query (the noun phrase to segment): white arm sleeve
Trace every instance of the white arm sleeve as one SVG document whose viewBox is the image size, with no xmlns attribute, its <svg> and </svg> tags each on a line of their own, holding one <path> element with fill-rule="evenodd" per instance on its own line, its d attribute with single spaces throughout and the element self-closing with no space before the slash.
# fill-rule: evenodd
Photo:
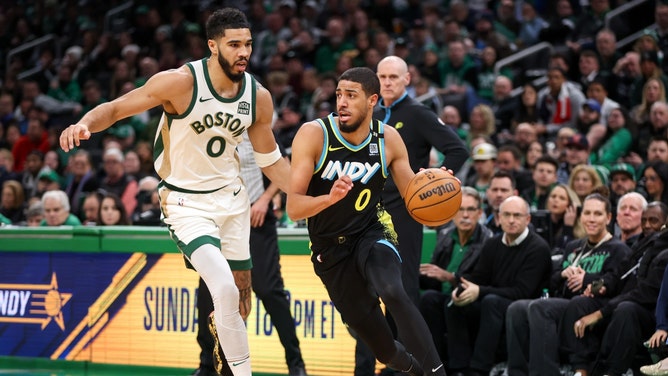
<svg viewBox="0 0 668 376">
<path fill-rule="evenodd" d="M 261 153 L 253 152 L 254 157 L 257 164 L 260 168 L 263 168 L 271 165 L 278 161 L 282 157 L 281 153 L 277 144 L 275 148 L 272 152 L 268 153 Z"/>
</svg>

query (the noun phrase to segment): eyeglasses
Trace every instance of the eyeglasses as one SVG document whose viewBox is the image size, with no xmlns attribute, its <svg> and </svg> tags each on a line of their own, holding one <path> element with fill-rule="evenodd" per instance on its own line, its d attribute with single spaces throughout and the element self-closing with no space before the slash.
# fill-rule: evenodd
<svg viewBox="0 0 668 376">
<path fill-rule="evenodd" d="M 474 207 L 460 207 L 459 210 L 459 212 L 464 213 L 468 213 L 472 214 L 476 213 L 479 209 L 480 208 Z"/>
<path fill-rule="evenodd" d="M 504 212 L 500 212 L 500 216 L 506 219 L 514 218 L 514 219 L 518 220 L 526 217 L 529 214 L 521 213 L 516 213 Z"/>
</svg>

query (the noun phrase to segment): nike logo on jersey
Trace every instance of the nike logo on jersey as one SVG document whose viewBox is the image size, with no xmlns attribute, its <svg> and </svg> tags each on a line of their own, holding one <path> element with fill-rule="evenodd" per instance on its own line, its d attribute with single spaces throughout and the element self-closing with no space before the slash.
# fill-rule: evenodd
<svg viewBox="0 0 668 376">
<path fill-rule="evenodd" d="M 245 363 L 247 360 L 248 359 L 238 362 L 233 362 L 232 365 L 233 366 L 235 367 Z"/>
<path fill-rule="evenodd" d="M 241 187 L 239 187 L 234 193 L 233 191 L 233 196 L 237 196 L 240 192 L 241 191 Z"/>
<path fill-rule="evenodd" d="M 201 97 L 199 98 L 199 102 L 205 102 L 213 99 L 214 98 L 209 98 L 203 99 L 205 98 Z"/>
<path fill-rule="evenodd" d="M 334 147 L 330 145 L 327 150 L 331 152 L 343 149 L 345 147 Z"/>
<path fill-rule="evenodd" d="M 438 367 L 434 368 L 431 369 L 431 372 L 434 373 L 439 370 L 439 369 L 443 367 L 443 364 L 439 365 Z"/>
</svg>

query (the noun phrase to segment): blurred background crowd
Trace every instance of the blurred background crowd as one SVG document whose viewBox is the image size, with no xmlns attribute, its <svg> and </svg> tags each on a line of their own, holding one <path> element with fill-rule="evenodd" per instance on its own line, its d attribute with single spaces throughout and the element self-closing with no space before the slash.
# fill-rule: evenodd
<svg viewBox="0 0 668 376">
<path fill-rule="evenodd" d="M 519 192 L 537 191 L 533 170 L 539 157 L 549 155 L 558 162 L 558 182 L 567 184 L 582 198 L 599 186 L 610 186 L 610 170 L 623 170 L 646 199 L 666 201 L 668 176 L 668 106 L 666 102 L 668 35 L 668 4 L 653 1 L 575 0 L 387 0 L 143 1 L 20 1 L 0 3 L 0 183 L 2 190 L 0 221 L 17 225 L 57 225 L 67 218 L 86 224 L 160 224 L 155 188 L 158 181 L 152 166 L 152 140 L 162 110 L 158 108 L 123 120 L 67 155 L 56 144 L 61 130 L 81 118 L 91 108 L 140 86 L 155 73 L 209 56 L 203 23 L 212 11 L 226 5 L 241 8 L 251 21 L 254 44 L 250 70 L 274 95 L 276 136 L 288 152 L 296 130 L 304 122 L 336 111 L 334 93 L 338 75 L 352 66 L 375 68 L 381 58 L 395 54 L 408 62 L 411 81 L 407 92 L 429 107 L 465 141 L 473 157 L 457 175 L 484 196 L 495 171 L 508 170 L 515 176 Z M 65 192 L 57 204 L 63 211 L 45 210 L 42 195 L 51 189 Z M 442 161 L 442 156 L 433 152 L 434 166 Z M 293 225 L 283 215 L 282 226 Z M 542 202 L 532 209 L 545 209 Z"/>
</svg>

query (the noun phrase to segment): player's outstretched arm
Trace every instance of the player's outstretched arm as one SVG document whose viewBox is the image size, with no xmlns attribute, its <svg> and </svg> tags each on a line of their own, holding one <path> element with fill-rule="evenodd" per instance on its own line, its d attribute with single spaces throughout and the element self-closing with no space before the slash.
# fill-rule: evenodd
<svg viewBox="0 0 668 376">
<path fill-rule="evenodd" d="M 267 155 L 276 151 L 277 145 L 272 129 L 273 107 L 273 103 L 270 92 L 263 87 L 258 86 L 255 105 L 256 111 L 256 121 L 248 128 L 247 132 L 255 153 Z M 274 163 L 266 167 L 262 167 L 262 171 L 271 181 L 277 185 L 280 190 L 287 192 L 289 184 L 290 166 L 289 162 L 284 158 L 278 158 Z M 256 162 L 260 165 L 258 158 L 256 157 Z M 281 157 L 279 152 L 278 157 Z"/>
<path fill-rule="evenodd" d="M 334 182 L 329 194 L 314 197 L 306 194 L 308 187 L 313 176 L 315 167 L 322 151 L 323 139 L 323 129 L 315 122 L 309 122 L 302 125 L 293 140 L 290 181 L 290 187 L 287 193 L 287 200 L 286 207 L 288 216 L 293 220 L 298 220 L 311 217 L 342 199 L 348 192 L 352 186 L 352 182 L 349 176 L 341 177 Z"/>
<path fill-rule="evenodd" d="M 167 112 L 175 112 L 186 110 L 182 105 L 171 105 L 174 99 L 181 98 L 182 103 L 190 103 L 190 98 L 183 97 L 183 93 L 192 93 L 193 78 L 187 68 L 183 67 L 179 69 L 160 72 L 151 77 L 143 86 L 133 90 L 114 100 L 97 106 L 86 114 L 78 123 L 71 125 L 62 132 L 60 138 L 60 146 L 66 152 L 79 145 L 81 141 L 89 139 L 92 133 L 103 131 L 118 121 L 163 104 Z"/>
</svg>

